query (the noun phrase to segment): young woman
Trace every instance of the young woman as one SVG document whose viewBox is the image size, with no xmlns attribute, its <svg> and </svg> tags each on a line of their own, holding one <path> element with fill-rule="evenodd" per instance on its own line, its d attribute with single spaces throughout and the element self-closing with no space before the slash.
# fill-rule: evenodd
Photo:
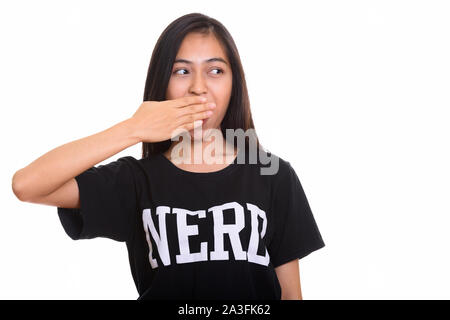
<svg viewBox="0 0 450 320">
<path fill-rule="evenodd" d="M 162 33 L 154 49 L 148 71 L 143 102 L 133 116 L 103 131 L 63 145 L 48 152 L 15 174 L 13 180 L 13 192 L 22 201 L 56 206 L 64 230 L 73 240 L 103 237 L 126 243 L 132 275 L 141 299 L 302 299 L 298 260 L 324 245 L 299 179 L 289 162 L 264 150 L 256 137 L 244 74 L 237 48 L 226 28 L 218 20 L 193 12 L 176 19 Z M 126 156 L 105 165 L 95 165 L 125 149 L 142 141 L 142 159 Z M 269 159 L 276 169 L 269 174 L 261 174 L 268 164 L 261 159 Z M 240 140 L 239 134 L 230 139 L 227 130 L 250 133 Z M 255 153 L 255 145 L 257 161 L 251 161 Z"/>
</svg>

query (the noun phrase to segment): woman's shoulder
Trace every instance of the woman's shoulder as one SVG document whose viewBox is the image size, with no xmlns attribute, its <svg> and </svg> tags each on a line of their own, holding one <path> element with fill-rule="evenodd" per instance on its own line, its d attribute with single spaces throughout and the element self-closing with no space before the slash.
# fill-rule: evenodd
<svg viewBox="0 0 450 320">
<path fill-rule="evenodd" d="M 157 155 L 151 155 L 147 157 L 140 157 L 140 158 L 130 155 L 119 157 L 114 163 L 122 167 L 127 167 L 131 169 L 137 176 L 141 176 L 142 173 L 146 173 L 150 171 L 158 170 L 158 163 L 159 163 Z"/>
<path fill-rule="evenodd" d="M 263 149 L 261 148 L 258 153 L 258 165 L 260 168 L 261 175 L 267 175 L 271 176 L 276 180 L 281 179 L 291 172 L 293 169 L 289 161 L 279 155 L 272 152 L 267 149 Z"/>
</svg>

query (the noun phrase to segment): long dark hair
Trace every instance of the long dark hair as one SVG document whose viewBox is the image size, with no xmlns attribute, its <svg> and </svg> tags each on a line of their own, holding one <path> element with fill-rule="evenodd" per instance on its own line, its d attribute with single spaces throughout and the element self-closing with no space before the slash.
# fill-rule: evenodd
<svg viewBox="0 0 450 320">
<path fill-rule="evenodd" d="M 224 46 L 227 57 L 230 62 L 232 71 L 232 88 L 230 101 L 225 115 L 221 123 L 221 130 L 225 139 L 226 136 L 226 129 L 242 129 L 245 133 L 249 128 L 253 135 L 245 137 L 245 147 L 248 148 L 249 138 L 255 141 L 255 145 L 258 149 L 262 148 L 256 135 L 253 121 L 250 109 L 250 104 L 245 77 L 239 54 L 234 41 L 227 29 L 217 20 L 203 14 L 197 13 L 191 13 L 180 17 L 167 26 L 158 39 L 152 54 L 149 66 L 145 85 L 144 96 L 144 101 L 161 101 L 166 100 L 166 93 L 173 65 L 176 55 L 183 40 L 188 33 L 195 32 L 206 34 L 213 34 Z M 142 143 L 142 157 L 145 158 L 151 155 L 162 153 L 169 149 L 173 141 L 167 140 L 153 143 L 145 142 Z"/>
</svg>

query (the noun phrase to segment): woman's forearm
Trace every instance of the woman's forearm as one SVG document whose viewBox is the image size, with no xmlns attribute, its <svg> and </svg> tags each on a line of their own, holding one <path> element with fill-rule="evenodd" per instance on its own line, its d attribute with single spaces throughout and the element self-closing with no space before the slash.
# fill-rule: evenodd
<svg viewBox="0 0 450 320">
<path fill-rule="evenodd" d="M 103 131 L 62 145 L 44 154 L 25 167 L 19 170 L 14 174 L 12 184 L 13 191 L 18 198 L 23 201 L 50 194 L 71 179 L 102 161 L 137 143 L 141 142 L 139 137 L 136 136 L 132 118 L 120 122 Z"/>
</svg>

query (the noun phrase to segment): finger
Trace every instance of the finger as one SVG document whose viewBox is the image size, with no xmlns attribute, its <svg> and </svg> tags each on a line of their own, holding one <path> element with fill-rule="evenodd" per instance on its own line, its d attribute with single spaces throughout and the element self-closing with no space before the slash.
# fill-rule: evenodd
<svg viewBox="0 0 450 320">
<path fill-rule="evenodd" d="M 206 97 L 198 96 L 185 96 L 187 97 L 177 98 L 179 99 L 169 100 L 172 101 L 174 107 L 181 108 L 189 105 L 196 104 L 204 103 L 208 100 L 207 99 Z"/>
<path fill-rule="evenodd" d="M 208 111 L 204 111 L 196 113 L 187 114 L 178 118 L 178 122 L 177 120 L 178 125 L 184 125 L 184 124 L 193 122 L 197 120 L 202 120 L 210 117 L 213 113 L 213 111 L 209 110 Z"/>
<path fill-rule="evenodd" d="M 182 127 L 186 130 L 189 131 L 197 127 L 198 127 L 202 126 L 203 122 L 203 120 L 196 120 L 196 121 L 189 123 L 186 124 Z"/>
<path fill-rule="evenodd" d="M 187 133 L 188 131 L 192 130 L 196 127 L 198 127 L 202 125 L 203 124 L 203 120 L 195 120 L 197 121 L 190 122 L 176 128 L 171 134 L 171 139 L 183 133 Z"/>
<path fill-rule="evenodd" d="M 183 115 L 191 114 L 214 109 L 216 105 L 213 103 L 205 103 L 201 104 L 197 104 L 191 105 L 187 107 L 182 108 L 178 108 L 177 111 L 178 117 L 185 116 Z"/>
</svg>

